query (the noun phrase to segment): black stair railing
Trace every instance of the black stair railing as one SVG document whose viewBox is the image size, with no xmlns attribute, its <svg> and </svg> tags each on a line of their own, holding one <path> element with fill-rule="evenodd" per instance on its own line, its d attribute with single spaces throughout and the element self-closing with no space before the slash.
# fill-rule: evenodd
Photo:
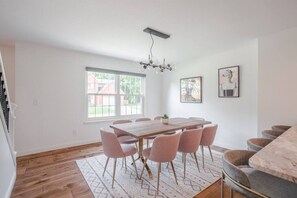
<svg viewBox="0 0 297 198">
<path fill-rule="evenodd" d="M 1 79 L 0 86 L 0 101 L 2 109 L 6 124 L 8 132 L 9 126 L 9 112 L 10 110 L 8 102 L 6 89 L 4 83 L 3 75 L 1 71 L 0 74 L 0 81 Z"/>
</svg>

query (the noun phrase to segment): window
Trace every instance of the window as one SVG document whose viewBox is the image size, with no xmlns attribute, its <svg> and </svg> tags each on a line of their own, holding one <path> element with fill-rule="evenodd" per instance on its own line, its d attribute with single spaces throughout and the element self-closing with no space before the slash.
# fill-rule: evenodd
<svg viewBox="0 0 297 198">
<path fill-rule="evenodd" d="M 120 114 L 123 115 L 133 115 L 142 114 L 142 100 L 143 96 L 142 85 L 142 79 L 141 77 L 125 75 L 121 75 L 119 76 L 120 84 L 120 91 L 121 89 L 120 96 Z"/>
<path fill-rule="evenodd" d="M 143 114 L 144 87 L 144 83 L 145 75 L 132 73 L 109 70 L 94 68 L 86 67 L 87 79 L 87 118 L 94 118 L 115 117 L 124 116 L 135 115 L 139 115 Z"/>
</svg>

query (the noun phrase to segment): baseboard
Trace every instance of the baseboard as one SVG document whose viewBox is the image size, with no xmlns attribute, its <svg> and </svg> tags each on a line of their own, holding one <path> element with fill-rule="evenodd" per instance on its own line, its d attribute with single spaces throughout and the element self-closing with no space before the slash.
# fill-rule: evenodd
<svg viewBox="0 0 297 198">
<path fill-rule="evenodd" d="M 29 155 L 35 154 L 38 153 L 50 151 L 54 150 L 61 149 L 69 147 L 79 146 L 87 144 L 97 143 L 100 141 L 98 140 L 86 140 L 88 141 L 83 141 L 72 143 L 60 145 L 51 146 L 47 147 L 40 148 L 24 151 L 18 151 L 17 156 L 18 157 Z"/>
<path fill-rule="evenodd" d="M 16 179 L 16 169 L 13 174 L 13 176 L 11 180 L 5 196 L 3 197 L 7 198 L 10 198 L 11 196 L 11 194 L 13 190 Z"/>
</svg>

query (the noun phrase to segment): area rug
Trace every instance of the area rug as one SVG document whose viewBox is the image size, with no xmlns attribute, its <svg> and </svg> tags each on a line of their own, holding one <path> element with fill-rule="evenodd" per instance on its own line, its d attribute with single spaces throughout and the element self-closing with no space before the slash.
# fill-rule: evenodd
<svg viewBox="0 0 297 198">
<path fill-rule="evenodd" d="M 181 153 L 180 155 L 179 153 L 173 163 L 174 163 L 178 181 L 178 185 L 176 185 L 171 167 L 170 165 L 167 169 L 166 163 L 162 164 L 162 171 L 160 175 L 160 189 L 157 195 L 157 172 L 158 168 L 157 163 L 151 162 L 149 160 L 148 164 L 153 174 L 153 178 L 149 178 L 147 172 L 145 171 L 141 180 L 137 179 L 134 168 L 131 164 L 131 157 L 127 157 L 127 171 L 122 164 L 122 159 L 118 159 L 114 186 L 113 190 L 111 187 L 113 167 L 113 159 L 110 159 L 104 178 L 102 175 L 106 159 L 105 155 L 101 155 L 78 160 L 76 162 L 81 172 L 89 186 L 95 198 L 105 197 L 103 198 L 115 197 L 113 198 L 128 197 L 133 198 L 148 197 L 189 198 L 194 196 L 213 183 L 221 177 L 222 164 L 221 153 L 213 151 L 214 162 L 212 162 L 209 153 L 205 151 L 205 166 L 203 170 L 202 165 L 201 153 L 198 154 L 198 158 L 200 169 L 199 173 L 194 160 L 189 154 L 187 158 L 186 179 L 183 178 L 183 166 Z M 139 159 L 136 163 L 139 175 L 141 173 L 142 164 Z"/>
</svg>

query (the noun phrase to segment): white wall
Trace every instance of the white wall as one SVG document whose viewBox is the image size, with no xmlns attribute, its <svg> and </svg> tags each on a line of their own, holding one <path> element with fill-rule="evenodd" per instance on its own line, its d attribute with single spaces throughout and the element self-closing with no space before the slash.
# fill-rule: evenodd
<svg viewBox="0 0 297 198">
<path fill-rule="evenodd" d="M 164 76 L 163 81 L 163 92 L 162 96 L 163 111 L 168 113 L 171 117 L 180 116 L 191 117 L 189 116 L 202 117 L 217 124 L 219 126 L 214 144 L 228 148 L 246 148 L 246 139 L 257 136 L 257 89 L 258 45 L 257 40 L 253 40 L 244 44 L 239 48 L 202 59 L 194 60 L 178 64 L 177 70 Z M 230 66 L 240 65 L 240 98 L 218 98 L 218 68 Z M 203 101 L 201 104 L 181 103 L 179 98 L 180 90 L 180 78 L 202 76 L 202 91 Z"/>
<path fill-rule="evenodd" d="M 146 102 L 146 116 L 152 117 L 161 113 L 168 113 L 171 117 L 178 116 L 198 116 L 219 124 L 218 133 L 214 144 L 229 148 L 246 148 L 246 140 L 251 137 L 256 137 L 258 132 L 269 127 L 274 124 L 296 124 L 297 113 L 297 94 L 295 86 L 297 82 L 296 77 L 297 69 L 296 65 L 297 59 L 296 53 L 297 49 L 297 29 L 291 29 L 244 43 L 241 47 L 205 58 L 183 62 L 177 65 L 177 70 L 162 77 L 154 74 L 148 74 L 146 91 L 147 95 Z M 44 46 L 18 42 L 15 47 L 16 71 L 16 103 L 20 106 L 17 110 L 16 139 L 16 149 L 22 155 L 62 147 L 100 141 L 99 132 L 99 127 L 107 127 L 110 123 L 106 122 L 91 124 L 84 124 L 85 118 L 85 84 L 84 69 L 86 65 L 90 66 L 137 72 L 138 64 L 133 62 L 112 58 Z M 217 78 L 218 68 L 240 64 L 241 73 L 240 88 L 240 98 L 217 98 Z M 180 78 L 203 75 L 203 104 L 187 104 L 179 102 L 179 86 Z M 39 105 L 33 105 L 33 100 L 37 100 Z M 73 130 L 77 130 L 77 135 L 73 135 Z"/>
<path fill-rule="evenodd" d="M 18 106 L 16 113 L 17 117 L 16 124 L 16 133 L 15 137 L 16 145 L 16 149 L 19 155 L 27 154 L 69 146 L 100 141 L 99 129 L 102 127 L 108 127 L 111 122 L 107 122 L 88 124 L 83 124 L 86 120 L 85 74 L 85 67 L 89 66 L 127 71 L 138 72 L 138 63 L 107 57 L 66 50 L 39 45 L 18 42 L 15 47 L 16 51 L 16 102 Z M 160 86 L 161 80 L 160 76 L 153 74 L 148 74 L 146 80 L 145 116 L 153 117 L 160 114 Z M 36 100 L 37 105 L 33 105 L 33 100 Z M 77 135 L 72 134 L 74 130 L 77 131 Z"/>
<path fill-rule="evenodd" d="M 269 129 L 272 125 L 279 124 L 286 124 L 290 125 L 297 124 L 297 46 L 297 28 L 290 29 L 267 36 L 259 39 L 259 76 L 258 91 L 259 89 L 258 98 L 258 114 L 259 132 L 265 129 Z"/>
<path fill-rule="evenodd" d="M 2 123 L 1 119 L 0 122 L 0 179 L 0 198 L 6 198 L 10 197 L 10 194 L 12 190 L 14 184 L 16 173 L 15 167 L 8 143 L 6 137 L 4 129 Z"/>
</svg>

